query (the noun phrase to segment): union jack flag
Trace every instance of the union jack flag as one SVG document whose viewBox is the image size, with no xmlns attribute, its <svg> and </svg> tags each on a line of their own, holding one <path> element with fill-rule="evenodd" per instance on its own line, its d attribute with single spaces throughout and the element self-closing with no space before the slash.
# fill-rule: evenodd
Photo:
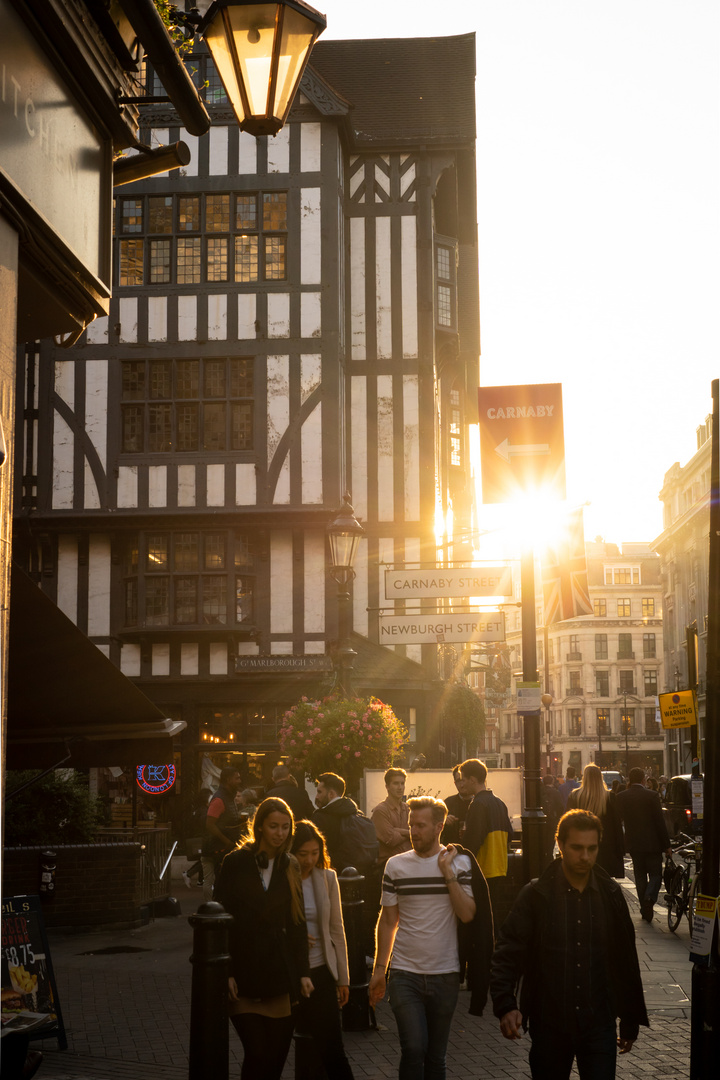
<svg viewBox="0 0 720 1080">
<path fill-rule="evenodd" d="M 562 537 L 553 548 L 548 548 L 543 561 L 542 583 L 546 625 L 593 613 L 593 607 L 589 596 L 584 538 L 583 512 L 582 507 L 568 516 Z"/>
</svg>

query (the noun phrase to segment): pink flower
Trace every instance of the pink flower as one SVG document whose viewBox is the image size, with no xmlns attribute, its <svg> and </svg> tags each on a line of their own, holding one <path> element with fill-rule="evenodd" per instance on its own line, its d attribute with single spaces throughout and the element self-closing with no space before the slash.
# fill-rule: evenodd
<svg viewBox="0 0 720 1080">
<path fill-rule="evenodd" d="M 310 739 L 306 739 L 305 742 L 306 745 L 312 745 L 312 740 Z"/>
<path fill-rule="evenodd" d="M 340 753 L 338 753 L 335 755 L 336 759 L 340 759 L 342 758 L 342 754 Z"/>
<path fill-rule="evenodd" d="M 303 695 L 301 699 L 303 703 L 305 703 L 309 700 L 307 696 Z"/>
<path fill-rule="evenodd" d="M 356 757 L 360 757 L 361 755 L 362 754 L 358 751 L 356 751 L 354 756 Z"/>
<path fill-rule="evenodd" d="M 296 740 L 290 740 L 290 744 L 291 746 L 295 746 L 296 744 Z"/>
<path fill-rule="evenodd" d="M 347 745 L 345 745 L 344 748 L 345 751 L 348 752 L 350 751 L 350 747 Z"/>
</svg>

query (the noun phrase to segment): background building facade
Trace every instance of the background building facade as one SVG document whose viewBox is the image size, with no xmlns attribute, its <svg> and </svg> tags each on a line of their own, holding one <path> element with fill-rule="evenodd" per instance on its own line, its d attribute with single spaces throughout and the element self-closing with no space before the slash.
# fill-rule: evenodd
<svg viewBox="0 0 720 1080">
<path fill-rule="evenodd" d="M 474 420 L 479 351 L 474 100 L 474 37 L 318 43 L 288 124 L 273 140 L 240 134 L 207 55 L 189 58 L 214 122 L 208 134 L 196 139 L 183 130 L 170 105 L 144 107 L 145 140 L 159 145 L 183 139 L 193 150 L 189 167 L 127 186 L 118 193 L 114 211 L 114 284 L 109 316 L 96 320 L 72 350 L 46 341 L 25 346 L 18 383 L 23 450 L 16 469 L 16 537 L 25 567 L 62 610 L 170 717 L 188 723 L 178 754 L 185 791 L 198 790 L 210 759 L 217 765 L 230 753 L 248 778 L 264 775 L 277 757 L 277 719 L 303 694 L 327 691 L 338 634 L 336 586 L 328 580 L 327 527 L 347 490 L 365 529 L 353 591 L 357 689 L 388 699 L 408 726 L 416 750 L 434 751 L 433 711 L 439 673 L 435 646 L 377 646 L 376 611 L 382 606 L 382 564 L 435 561 L 435 518 L 452 516 L 455 559 L 469 552 L 474 504 L 466 426 Z"/>
</svg>

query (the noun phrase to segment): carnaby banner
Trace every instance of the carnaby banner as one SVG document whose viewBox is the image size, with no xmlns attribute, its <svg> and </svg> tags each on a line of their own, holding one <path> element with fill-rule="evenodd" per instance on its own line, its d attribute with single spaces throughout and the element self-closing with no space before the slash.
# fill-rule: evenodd
<svg viewBox="0 0 720 1080">
<path fill-rule="evenodd" d="M 385 570 L 385 598 L 389 600 L 400 599 L 439 598 L 512 597 L 512 572 L 509 566 L 487 566 L 467 569 Z"/>
</svg>

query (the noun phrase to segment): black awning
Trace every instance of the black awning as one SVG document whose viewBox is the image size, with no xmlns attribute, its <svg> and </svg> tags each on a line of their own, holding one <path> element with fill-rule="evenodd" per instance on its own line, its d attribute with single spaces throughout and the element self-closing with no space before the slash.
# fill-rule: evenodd
<svg viewBox="0 0 720 1080">
<path fill-rule="evenodd" d="M 185 722 L 167 720 L 154 704 L 137 688 L 18 567 L 12 566 L 9 654 L 7 745 L 7 767 L 13 769 L 51 766 L 70 754 L 69 767 L 158 764 L 171 760 L 173 737 L 185 728 Z"/>
</svg>

